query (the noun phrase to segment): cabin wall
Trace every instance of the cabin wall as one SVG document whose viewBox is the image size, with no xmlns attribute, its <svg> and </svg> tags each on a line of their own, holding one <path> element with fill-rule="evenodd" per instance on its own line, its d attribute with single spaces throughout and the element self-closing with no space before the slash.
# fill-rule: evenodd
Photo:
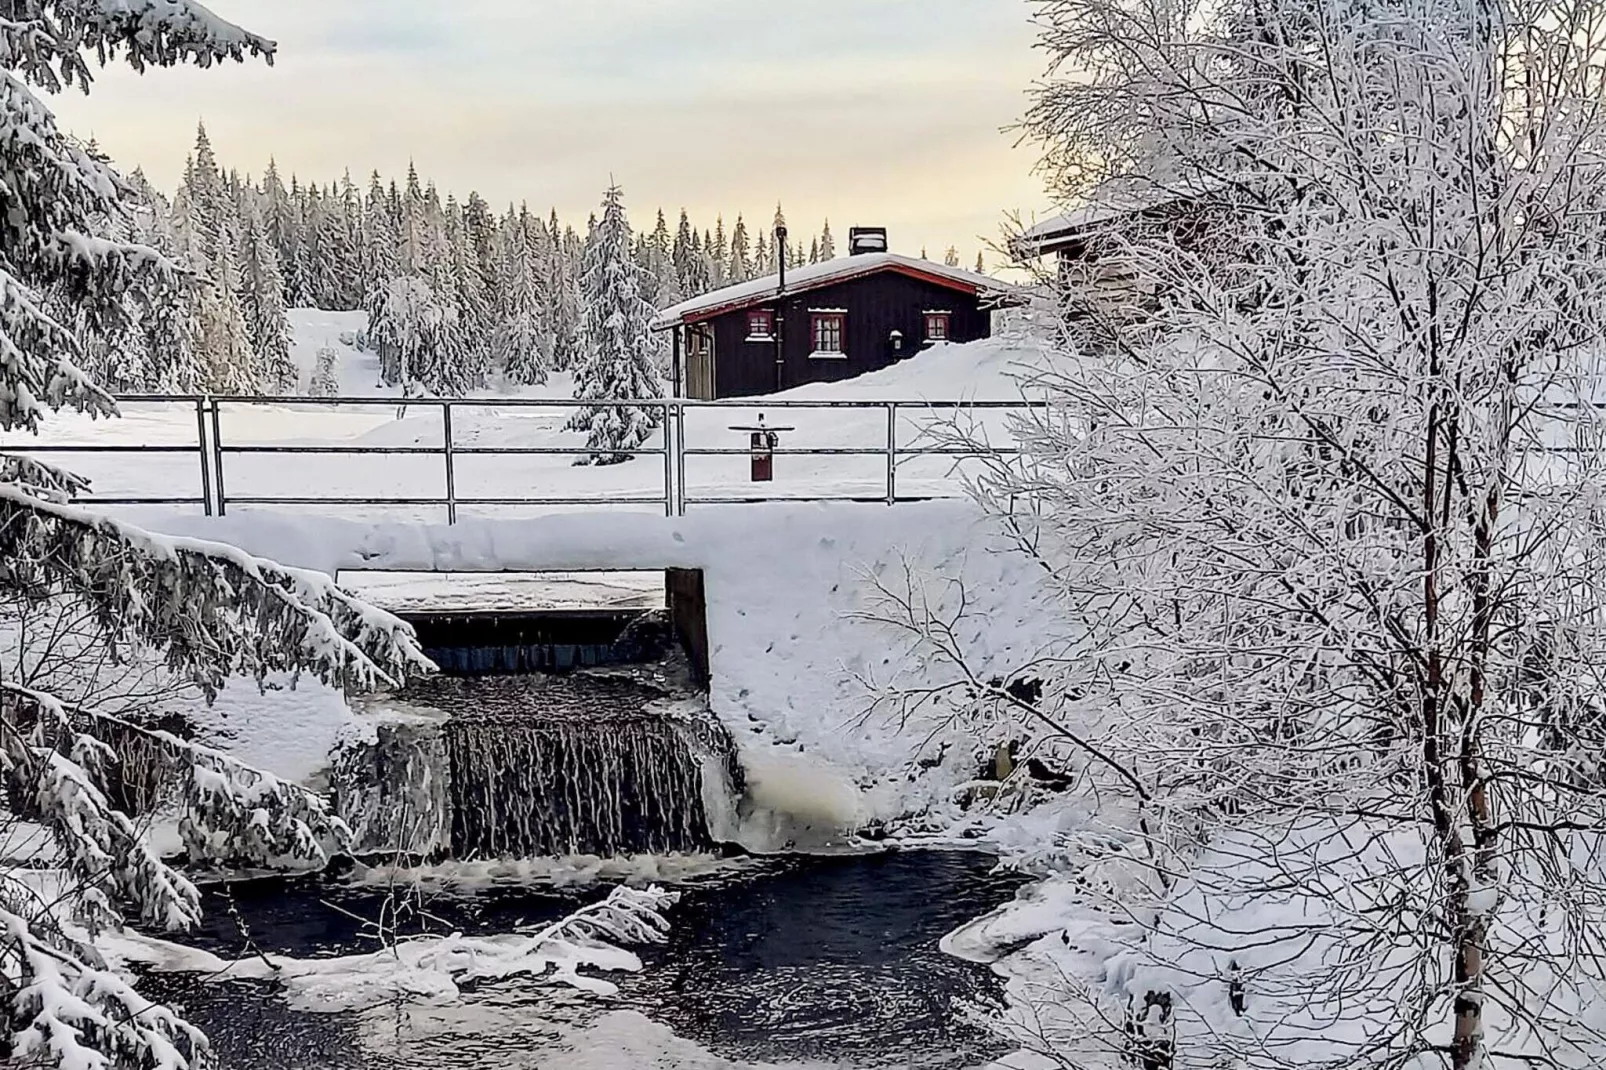
<svg viewBox="0 0 1606 1070">
<path fill-rule="evenodd" d="M 889 272 L 788 295 L 783 306 L 772 304 L 734 311 L 709 321 L 715 337 L 715 379 L 718 398 L 757 396 L 810 383 L 836 381 L 856 377 L 918 354 L 924 349 L 924 314 L 928 311 L 949 311 L 951 341 L 970 342 L 991 336 L 991 312 L 982 309 L 977 297 L 902 274 Z M 812 357 L 812 309 L 845 309 L 844 359 Z M 747 313 L 758 308 L 768 308 L 783 315 L 784 363 L 778 385 L 775 342 L 751 343 L 747 342 Z M 903 353 L 894 355 L 889 340 L 894 329 L 904 334 Z"/>
</svg>

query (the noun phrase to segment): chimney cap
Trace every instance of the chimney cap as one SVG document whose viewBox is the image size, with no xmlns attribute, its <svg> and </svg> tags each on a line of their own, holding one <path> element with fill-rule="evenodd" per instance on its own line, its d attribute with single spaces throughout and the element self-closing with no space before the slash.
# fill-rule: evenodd
<svg viewBox="0 0 1606 1070">
<path fill-rule="evenodd" d="M 889 251 L 886 227 L 851 227 L 849 234 L 849 255 L 857 255 L 871 253 L 880 253 Z"/>
</svg>

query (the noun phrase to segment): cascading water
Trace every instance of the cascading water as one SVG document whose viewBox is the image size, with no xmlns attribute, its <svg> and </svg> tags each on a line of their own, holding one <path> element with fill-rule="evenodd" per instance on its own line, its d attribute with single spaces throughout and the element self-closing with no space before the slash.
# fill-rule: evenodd
<svg viewBox="0 0 1606 1070">
<path fill-rule="evenodd" d="M 377 728 L 377 739 L 348 750 L 336 767 L 336 806 L 356 832 L 358 853 L 400 852 L 417 857 L 479 859 L 584 854 L 607 856 L 691 851 L 715 847 L 729 822 L 730 800 L 739 787 L 733 740 L 700 700 L 673 700 L 666 692 L 639 680 L 606 675 L 581 674 L 558 676 L 439 678 L 414 685 Z"/>
</svg>

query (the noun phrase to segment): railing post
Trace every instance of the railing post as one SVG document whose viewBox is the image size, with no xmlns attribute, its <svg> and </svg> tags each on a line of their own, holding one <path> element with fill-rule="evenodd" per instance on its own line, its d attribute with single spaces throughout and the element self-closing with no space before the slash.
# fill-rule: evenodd
<svg viewBox="0 0 1606 1070">
<path fill-rule="evenodd" d="M 887 504 L 891 506 L 896 505 L 897 422 L 897 403 L 888 401 L 887 406 L 888 423 L 887 428 Z"/>
<path fill-rule="evenodd" d="M 683 518 L 686 514 L 687 483 L 686 478 L 685 429 L 686 408 L 685 399 L 681 398 L 677 403 L 677 459 L 676 463 L 677 473 L 676 481 L 678 489 L 677 514 Z"/>
<path fill-rule="evenodd" d="M 200 482 L 204 513 L 208 517 L 213 516 L 214 510 L 211 487 L 211 465 L 207 448 L 206 415 L 207 399 L 202 395 L 195 400 L 198 442 L 197 456 L 200 470 Z"/>
<path fill-rule="evenodd" d="M 442 402 L 444 455 L 445 467 L 447 515 L 449 525 L 455 525 L 457 521 L 457 505 L 456 498 L 452 414 L 452 403 L 447 400 Z"/>
<path fill-rule="evenodd" d="M 673 415 L 673 404 L 666 398 L 663 402 L 663 425 L 665 513 L 666 517 L 675 517 L 675 492 L 674 477 L 675 465 L 674 460 L 676 439 L 674 434 Z"/>
<path fill-rule="evenodd" d="M 226 500 L 224 466 L 224 451 L 220 427 L 220 406 L 216 399 L 211 399 L 211 419 L 213 462 L 213 471 L 217 504 L 216 515 L 220 517 L 226 516 Z"/>
</svg>

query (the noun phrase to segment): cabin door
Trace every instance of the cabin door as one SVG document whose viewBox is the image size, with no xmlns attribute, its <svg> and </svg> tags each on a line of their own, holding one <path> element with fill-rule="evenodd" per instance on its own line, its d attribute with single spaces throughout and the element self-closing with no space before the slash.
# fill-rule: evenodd
<svg viewBox="0 0 1606 1070">
<path fill-rule="evenodd" d="M 687 330 L 686 378 L 686 397 L 697 400 L 715 400 L 715 357 L 712 331 L 706 325 L 693 325 Z"/>
</svg>

